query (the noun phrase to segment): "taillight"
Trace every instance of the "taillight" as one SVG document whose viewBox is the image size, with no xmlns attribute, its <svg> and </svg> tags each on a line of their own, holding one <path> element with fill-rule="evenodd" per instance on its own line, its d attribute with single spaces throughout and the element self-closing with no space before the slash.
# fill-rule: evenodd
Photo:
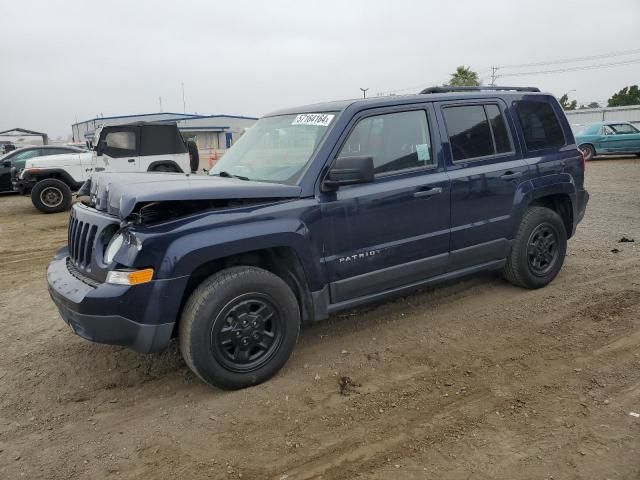
<svg viewBox="0 0 640 480">
<path fill-rule="evenodd" d="M 583 171 L 584 170 L 586 170 L 586 153 L 584 150 L 580 149 L 579 149 L 581 157 L 581 162 Z"/>
</svg>

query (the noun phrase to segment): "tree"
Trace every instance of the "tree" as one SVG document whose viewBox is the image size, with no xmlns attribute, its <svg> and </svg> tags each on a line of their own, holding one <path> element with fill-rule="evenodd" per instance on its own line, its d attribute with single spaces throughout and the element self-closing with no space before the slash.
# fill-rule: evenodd
<svg viewBox="0 0 640 480">
<path fill-rule="evenodd" d="M 565 94 L 560 97 L 558 101 L 564 110 L 575 110 L 577 107 L 577 102 L 578 101 L 574 100 L 570 102 L 569 103 L 568 94 Z"/>
<path fill-rule="evenodd" d="M 608 99 L 608 107 L 626 106 L 631 105 L 636 105 L 640 104 L 640 91 L 638 85 L 631 85 L 633 86 L 625 87 Z"/>
<path fill-rule="evenodd" d="M 453 74 L 452 73 L 448 85 L 451 86 L 479 86 L 480 84 L 479 78 L 476 72 L 472 71 L 470 67 L 459 66 Z"/>
</svg>

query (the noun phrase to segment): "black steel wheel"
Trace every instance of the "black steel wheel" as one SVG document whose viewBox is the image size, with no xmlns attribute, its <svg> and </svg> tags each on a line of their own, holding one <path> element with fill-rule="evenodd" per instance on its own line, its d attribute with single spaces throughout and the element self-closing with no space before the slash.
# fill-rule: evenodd
<svg viewBox="0 0 640 480">
<path fill-rule="evenodd" d="M 527 250 L 527 256 L 529 267 L 534 274 L 538 276 L 544 276 L 552 269 L 558 257 L 558 233 L 552 224 L 546 223 L 542 223 L 532 231 L 528 241 Z"/>
<path fill-rule="evenodd" d="M 238 389 L 258 384 L 267 380 L 277 373 L 287 361 L 296 344 L 300 327 L 300 308 L 295 295 L 285 281 L 271 272 L 256 267 L 240 266 L 222 270 L 203 281 L 190 296 L 183 310 L 179 326 L 180 349 L 187 364 L 205 382 L 224 389 Z"/>
<path fill-rule="evenodd" d="M 282 340 L 282 314 L 276 306 L 272 304 L 268 297 L 257 292 L 243 295 L 229 302 L 221 311 L 212 326 L 211 337 L 211 346 L 214 357 L 230 371 L 243 372 L 255 370 L 268 361 L 279 346 Z"/>
<path fill-rule="evenodd" d="M 525 213 L 520 224 L 509 255 L 503 271 L 504 277 L 513 284 L 527 288 L 540 288 L 545 286 L 553 280 L 560 270 L 563 264 L 567 245 L 567 233 L 562 218 L 553 210 L 539 206 L 529 207 Z"/>
</svg>

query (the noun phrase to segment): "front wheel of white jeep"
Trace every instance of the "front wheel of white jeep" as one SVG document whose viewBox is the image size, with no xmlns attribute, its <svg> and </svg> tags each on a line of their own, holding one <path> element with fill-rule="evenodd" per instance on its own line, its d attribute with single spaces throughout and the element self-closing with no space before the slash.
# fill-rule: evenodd
<svg viewBox="0 0 640 480">
<path fill-rule="evenodd" d="M 44 213 L 55 213 L 64 211 L 69 209 L 72 203 L 72 192 L 68 185 L 59 179 L 50 178 L 38 181 L 32 190 L 31 197 L 33 205 L 40 211 Z"/>
</svg>

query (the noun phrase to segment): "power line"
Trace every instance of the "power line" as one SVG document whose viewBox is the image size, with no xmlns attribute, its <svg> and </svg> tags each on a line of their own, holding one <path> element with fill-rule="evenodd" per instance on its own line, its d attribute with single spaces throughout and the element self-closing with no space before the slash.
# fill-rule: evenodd
<svg viewBox="0 0 640 480">
<path fill-rule="evenodd" d="M 579 66 L 556 69 L 536 71 L 526 72 L 507 73 L 499 75 L 501 77 L 510 77 L 521 76 L 538 75 L 547 74 L 560 73 L 584 70 L 588 70 L 635 64 L 640 63 L 640 59 L 634 59 L 625 61 L 608 63 Z"/>
<path fill-rule="evenodd" d="M 640 53 L 640 49 L 631 49 L 633 50 L 628 50 L 595 55 L 579 57 L 568 58 L 560 60 L 556 60 L 521 64 L 501 65 L 496 68 L 515 68 L 539 66 L 551 65 L 567 63 L 572 63 L 590 60 L 620 56 L 630 55 Z"/>
</svg>

